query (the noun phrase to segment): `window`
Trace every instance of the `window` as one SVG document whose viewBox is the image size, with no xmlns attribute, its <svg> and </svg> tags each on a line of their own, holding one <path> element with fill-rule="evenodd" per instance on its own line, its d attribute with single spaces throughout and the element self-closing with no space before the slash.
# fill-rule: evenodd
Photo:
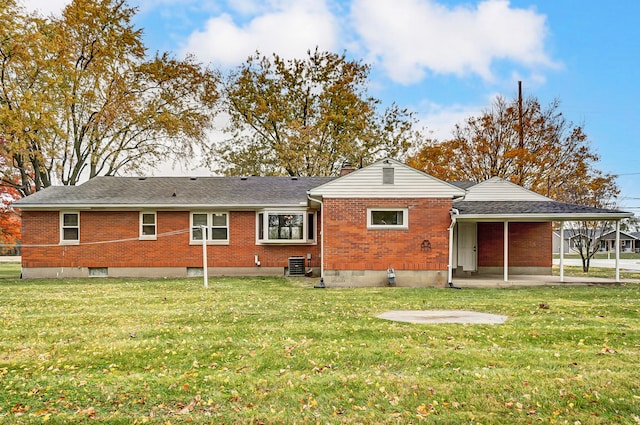
<svg viewBox="0 0 640 425">
<path fill-rule="evenodd" d="M 155 240 L 157 236 L 156 223 L 156 212 L 140 212 L 140 239 L 149 240 Z"/>
<path fill-rule="evenodd" d="M 258 241 L 263 242 L 292 243 L 306 243 L 315 241 L 315 213 L 311 212 L 293 212 L 261 212 L 257 214 L 257 227 Z"/>
<path fill-rule="evenodd" d="M 61 239 L 60 244 L 79 244 L 79 229 L 80 231 L 79 222 L 79 213 L 75 212 L 66 212 L 61 214 Z"/>
<path fill-rule="evenodd" d="M 228 244 L 229 240 L 228 217 L 228 213 L 224 212 L 216 212 L 212 213 L 193 213 L 191 216 L 191 242 L 201 242 L 204 236 L 208 243 L 216 244 Z"/>
<path fill-rule="evenodd" d="M 408 208 L 403 208 L 399 209 L 395 208 L 369 208 L 367 211 L 367 228 L 374 228 L 399 229 L 404 229 L 408 228 Z"/>
</svg>

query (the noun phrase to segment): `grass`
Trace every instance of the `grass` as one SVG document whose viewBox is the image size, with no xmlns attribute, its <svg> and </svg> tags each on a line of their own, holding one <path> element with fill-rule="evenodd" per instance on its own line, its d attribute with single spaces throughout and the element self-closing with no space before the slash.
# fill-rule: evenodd
<svg viewBox="0 0 640 425">
<path fill-rule="evenodd" d="M 460 290 L 413 288 L 313 289 L 307 281 L 278 278 L 213 278 L 207 291 L 200 280 L 103 279 L 38 281 L 2 280 L 0 289 L 0 423 L 218 423 L 231 424 L 334 423 L 360 424 L 435 423 L 526 423 L 637 424 L 640 420 L 640 285 Z M 510 316 L 504 325 L 416 324 L 389 322 L 375 316 L 394 309 L 464 309 Z"/>
<path fill-rule="evenodd" d="M 0 279 L 18 279 L 21 274 L 21 262 L 0 262 Z"/>
<path fill-rule="evenodd" d="M 611 268 L 594 267 L 590 267 L 588 272 L 584 272 L 581 266 L 564 266 L 565 276 L 580 277 L 593 277 L 611 279 L 615 279 L 615 269 Z M 631 280 L 640 281 L 640 272 L 624 270 L 620 270 L 620 278 L 623 280 Z M 559 266 L 553 266 L 552 274 L 558 276 L 559 274 Z"/>
</svg>

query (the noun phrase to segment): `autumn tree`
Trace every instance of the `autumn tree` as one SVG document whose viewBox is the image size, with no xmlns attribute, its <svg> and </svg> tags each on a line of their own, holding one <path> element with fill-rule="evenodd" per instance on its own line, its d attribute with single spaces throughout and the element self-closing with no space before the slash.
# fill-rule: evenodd
<svg viewBox="0 0 640 425">
<path fill-rule="evenodd" d="M 310 176 L 335 175 L 345 159 L 353 163 L 368 162 L 386 156 L 402 158 L 413 144 L 416 134 L 412 129 L 414 122 L 412 114 L 394 104 L 383 112 L 379 112 L 380 101 L 368 95 L 366 89 L 370 66 L 346 59 L 345 55 L 316 51 L 308 51 L 307 58 L 286 60 L 275 54 L 269 57 L 258 52 L 227 76 L 224 90 L 225 112 L 231 117 L 226 131 L 231 137 L 219 146 L 216 157 L 222 159 L 224 171 L 229 174 Z"/>
<path fill-rule="evenodd" d="M 21 225 L 20 217 L 16 211 L 12 208 L 12 202 L 19 199 L 19 193 L 13 188 L 5 186 L 0 186 L 0 253 L 4 255 L 14 249 L 20 243 L 21 235 L 20 227 Z"/>
<path fill-rule="evenodd" d="M 427 140 L 418 153 L 408 160 L 409 164 L 430 174 L 445 180 L 464 180 L 479 182 L 497 176 L 555 200 L 600 208 L 613 208 L 619 191 L 613 175 L 603 173 L 596 167 L 600 157 L 591 150 L 588 138 L 581 127 L 568 122 L 559 109 L 558 100 L 543 108 L 536 98 L 531 97 L 524 100 L 521 108 L 518 98 L 510 101 L 498 96 L 489 109 L 476 116 L 468 118 L 464 124 L 456 125 L 451 138 L 443 141 Z M 589 261 L 597 251 L 600 235 L 612 226 L 609 222 L 583 222 L 571 224 L 585 237 L 579 248 L 585 270 L 589 268 Z"/>
<path fill-rule="evenodd" d="M 161 159 L 189 159 L 197 145 L 207 145 L 207 130 L 211 128 L 218 96 L 218 77 L 216 73 L 201 66 L 190 57 L 180 61 L 165 53 L 147 57 L 140 30 L 133 27 L 131 21 L 136 11 L 123 0 L 73 0 L 58 17 L 43 18 L 34 14 L 27 14 L 15 4 L 14 0 L 0 6 L 0 18 L 3 23 L 0 32 L 0 134 L 4 141 L 4 155 L 12 159 L 2 170 L 2 184 L 14 186 L 24 195 L 52 184 L 74 185 L 83 179 L 135 170 L 154 165 Z M 18 183 L 13 180 L 16 170 L 21 175 Z"/>
</svg>

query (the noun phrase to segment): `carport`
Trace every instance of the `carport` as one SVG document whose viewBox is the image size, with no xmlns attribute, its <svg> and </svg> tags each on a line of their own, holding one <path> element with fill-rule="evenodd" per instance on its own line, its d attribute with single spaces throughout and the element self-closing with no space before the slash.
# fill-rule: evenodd
<svg viewBox="0 0 640 425">
<path fill-rule="evenodd" d="M 491 249 L 501 249 L 503 281 L 509 282 L 510 254 L 510 227 L 523 223 L 560 223 L 560 237 L 563 241 L 565 224 L 569 222 L 594 221 L 602 221 L 613 222 L 615 226 L 616 243 L 615 256 L 615 281 L 620 283 L 620 220 L 631 217 L 631 213 L 613 210 L 589 207 L 553 201 L 547 200 L 534 200 L 486 201 L 463 200 L 455 202 L 451 212 L 449 272 L 449 281 L 452 285 L 453 275 L 453 270 L 461 267 L 463 271 L 477 272 L 478 240 L 477 230 L 479 223 L 492 223 L 501 225 L 503 239 L 500 248 L 494 245 Z M 560 282 L 565 282 L 564 271 L 564 248 L 561 243 L 560 260 Z M 549 256 L 551 256 L 551 247 L 549 247 Z"/>
</svg>

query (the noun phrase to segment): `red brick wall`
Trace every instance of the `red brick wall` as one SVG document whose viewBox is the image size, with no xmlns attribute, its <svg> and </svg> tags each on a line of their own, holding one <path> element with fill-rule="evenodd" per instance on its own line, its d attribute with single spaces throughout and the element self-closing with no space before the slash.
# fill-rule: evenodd
<svg viewBox="0 0 640 425">
<path fill-rule="evenodd" d="M 509 223 L 509 267 L 552 267 L 552 232 L 551 223 Z M 503 223 L 478 223 L 477 232 L 478 254 L 478 267 L 504 267 L 504 251 L 503 246 L 504 240 Z"/>
<path fill-rule="evenodd" d="M 155 240 L 131 240 L 113 243 L 91 244 L 95 242 L 139 238 L 139 211 L 80 211 L 80 231 L 81 245 L 59 245 L 59 213 L 55 211 L 22 211 L 23 241 L 22 257 L 23 267 L 202 267 L 202 245 L 189 245 L 189 212 L 157 212 L 157 234 L 185 230 L 185 233 L 164 237 L 160 236 Z M 262 267 L 287 267 L 289 256 L 305 256 L 311 252 L 313 268 L 320 266 L 320 245 L 256 245 L 255 238 L 256 217 L 254 211 L 242 212 L 231 212 L 229 218 L 229 245 L 208 245 L 208 266 L 213 267 L 254 267 L 254 255 L 258 254 Z M 29 246 L 45 244 L 50 246 Z"/>
<path fill-rule="evenodd" d="M 386 270 L 389 266 L 399 270 L 448 270 L 448 229 L 450 222 L 449 211 L 452 205 L 451 199 L 337 199 L 325 199 L 324 205 L 325 211 L 325 268 L 329 270 Z M 409 227 L 405 230 L 397 229 L 373 230 L 367 229 L 367 211 L 369 207 L 387 207 L 408 208 Z M 426 240 L 430 241 L 431 249 L 422 249 L 422 243 Z"/>
</svg>

